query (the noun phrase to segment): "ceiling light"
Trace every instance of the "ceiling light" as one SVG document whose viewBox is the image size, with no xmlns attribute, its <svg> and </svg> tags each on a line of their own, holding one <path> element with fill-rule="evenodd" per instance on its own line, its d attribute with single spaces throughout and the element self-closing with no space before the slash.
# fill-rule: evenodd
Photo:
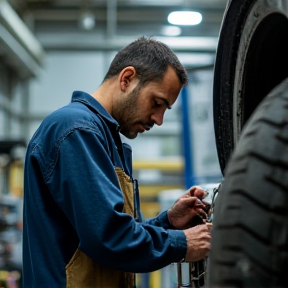
<svg viewBox="0 0 288 288">
<path fill-rule="evenodd" d="M 199 12 L 189 11 L 174 11 L 169 14 L 167 20 L 168 18 L 168 22 L 174 25 L 195 25 L 199 24 L 202 20 L 202 16 Z"/>
<path fill-rule="evenodd" d="M 163 26 L 161 30 L 161 34 L 167 36 L 178 36 L 180 35 L 182 31 L 180 27 L 174 26 Z"/>
<path fill-rule="evenodd" d="M 93 13 L 87 11 L 87 12 L 82 13 L 79 20 L 79 24 L 82 29 L 88 30 L 92 30 L 95 26 L 96 22 L 95 17 Z"/>
</svg>

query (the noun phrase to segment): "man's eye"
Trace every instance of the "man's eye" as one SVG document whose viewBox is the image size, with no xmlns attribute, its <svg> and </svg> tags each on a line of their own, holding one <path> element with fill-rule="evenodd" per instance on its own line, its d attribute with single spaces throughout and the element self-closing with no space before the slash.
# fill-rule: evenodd
<svg viewBox="0 0 288 288">
<path fill-rule="evenodd" d="M 155 101 L 155 106 L 157 107 L 161 107 L 161 104 Z"/>
</svg>

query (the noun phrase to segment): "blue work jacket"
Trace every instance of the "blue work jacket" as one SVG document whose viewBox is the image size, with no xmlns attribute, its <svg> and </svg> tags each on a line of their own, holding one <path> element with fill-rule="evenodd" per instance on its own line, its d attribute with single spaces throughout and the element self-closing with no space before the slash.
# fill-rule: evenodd
<svg viewBox="0 0 288 288">
<path fill-rule="evenodd" d="M 155 218 L 142 222 L 138 221 L 128 214 L 122 212 L 124 200 L 115 171 L 115 167 L 122 168 L 132 179 L 132 152 L 130 146 L 121 142 L 118 124 L 97 100 L 87 93 L 75 91 L 72 96 L 72 100 L 70 104 L 50 114 L 42 123 L 32 138 L 28 146 L 25 162 L 24 189 L 23 242 L 23 288 L 64 288 L 66 284 L 65 267 L 78 248 L 94 261 L 108 268 L 133 272 L 147 272 L 159 269 L 183 258 L 187 249 L 186 237 L 182 231 L 174 229 L 169 223 L 166 210 Z M 136 197 L 135 204 L 140 203 L 136 190 Z"/>
</svg>

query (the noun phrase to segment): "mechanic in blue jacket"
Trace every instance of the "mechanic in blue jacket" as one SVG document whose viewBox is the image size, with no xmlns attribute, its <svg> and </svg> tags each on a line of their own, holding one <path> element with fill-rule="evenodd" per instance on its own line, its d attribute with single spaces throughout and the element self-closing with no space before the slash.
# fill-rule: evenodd
<svg viewBox="0 0 288 288">
<path fill-rule="evenodd" d="M 165 111 L 170 108 L 176 100 L 182 86 L 187 84 L 188 78 L 186 72 L 175 55 L 166 45 L 153 39 L 142 37 L 122 49 L 113 60 L 103 82 L 96 92 L 89 94 L 77 91 L 73 93 L 71 103 L 48 116 L 42 123 L 29 143 L 25 163 L 24 192 L 23 263 L 23 288 L 135 288 L 134 273 L 154 271 L 184 258 L 188 261 L 198 261 L 206 256 L 210 248 L 210 228 L 207 224 L 189 228 L 189 223 L 196 214 L 204 215 L 203 206 L 195 195 L 203 195 L 204 191 L 199 187 L 192 187 L 176 203 L 172 208 L 152 219 L 141 222 L 137 181 L 132 178 L 132 159 L 130 146 L 121 142 L 120 133 L 131 139 L 136 138 L 137 134 L 151 129 L 154 124 L 161 125 Z"/>
</svg>

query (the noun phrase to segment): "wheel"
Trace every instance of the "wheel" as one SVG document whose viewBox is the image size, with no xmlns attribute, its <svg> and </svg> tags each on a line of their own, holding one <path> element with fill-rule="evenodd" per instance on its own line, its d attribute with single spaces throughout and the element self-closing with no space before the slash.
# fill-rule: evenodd
<svg viewBox="0 0 288 288">
<path fill-rule="evenodd" d="M 244 127 L 236 147 L 226 168 L 225 177 L 216 200 L 213 224 L 211 250 L 209 257 L 208 276 L 209 287 L 288 287 L 288 275 L 287 271 L 288 263 L 288 77 L 270 93 L 261 103 L 254 112 Z"/>
<path fill-rule="evenodd" d="M 225 168 L 231 153 L 237 143 L 243 127 L 257 106 L 262 100 L 271 90 L 288 76 L 288 5 L 287 0 L 230 0 L 225 12 L 221 28 L 215 63 L 214 74 L 213 95 L 214 123 L 217 151 L 221 170 L 223 175 L 225 174 Z"/>
</svg>

